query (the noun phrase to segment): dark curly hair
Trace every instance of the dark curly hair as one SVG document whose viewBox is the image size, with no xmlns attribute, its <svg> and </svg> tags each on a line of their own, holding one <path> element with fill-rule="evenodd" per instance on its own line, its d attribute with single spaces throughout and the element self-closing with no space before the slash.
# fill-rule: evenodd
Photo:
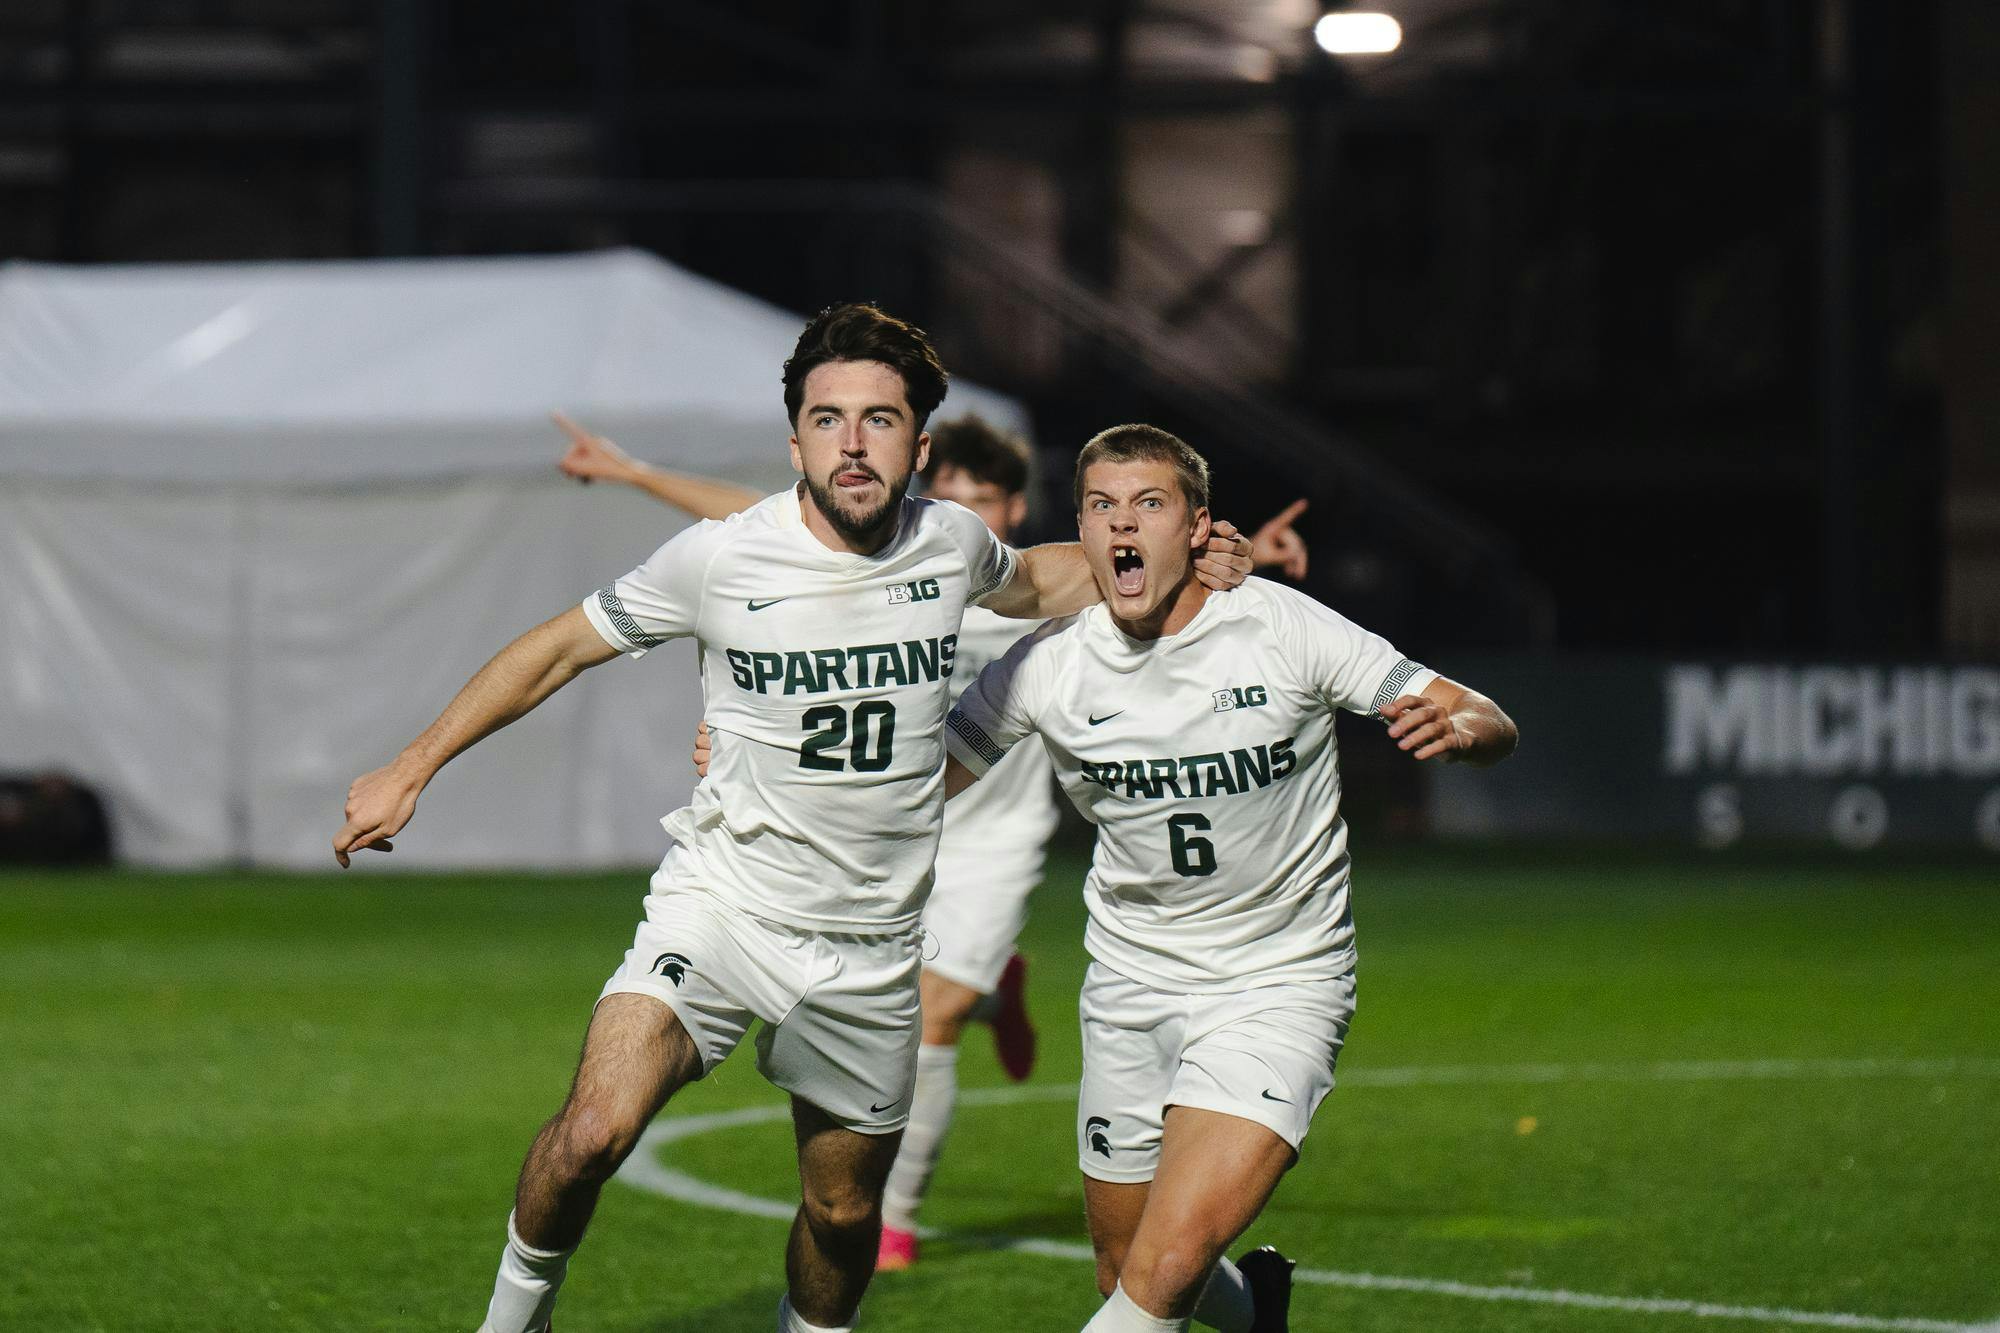
<svg viewBox="0 0 2000 1333">
<path fill-rule="evenodd" d="M 811 371 L 824 364 L 843 361 L 877 361 L 897 371 L 904 382 L 906 399 L 916 416 L 919 431 L 947 394 L 948 373 L 922 330 L 869 304 L 847 303 L 827 307 L 808 322 L 782 372 L 787 418 L 795 425 L 803 403 L 804 383 Z"/>
<path fill-rule="evenodd" d="M 1031 468 L 1031 450 L 1023 440 L 988 423 L 974 413 L 939 424 L 932 432 L 928 464 L 923 474 L 927 482 L 946 469 L 963 472 L 974 481 L 995 485 L 1011 496 L 1027 491 Z"/>
</svg>

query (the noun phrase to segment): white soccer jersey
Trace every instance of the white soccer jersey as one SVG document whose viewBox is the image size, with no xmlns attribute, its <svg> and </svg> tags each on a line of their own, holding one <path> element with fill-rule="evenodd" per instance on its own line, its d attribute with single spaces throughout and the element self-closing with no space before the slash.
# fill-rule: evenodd
<svg viewBox="0 0 2000 1333">
<path fill-rule="evenodd" d="M 1033 847 L 1038 865 L 1042 846 L 1054 830 L 1058 817 L 1044 748 L 1038 736 L 1025 737 L 972 788 L 947 804 L 939 855 L 941 884 L 947 867 L 972 867 L 989 854 Z M 1035 629 L 1037 622 L 1005 617 L 978 607 L 968 607 L 960 634 L 952 690 L 954 703 L 977 676 Z"/>
<path fill-rule="evenodd" d="M 1028 899 L 1042 878 L 1048 838 L 1058 823 L 1050 767 L 1039 736 L 1028 736 L 1015 746 L 977 785 L 947 803 L 935 869 L 934 890 L 921 918 L 927 932 L 925 969 L 982 994 L 995 990 L 1026 920 Z M 959 694 L 979 673 L 1035 628 L 1034 622 L 1005 618 L 973 606 L 967 611 L 959 645 L 953 692 Z"/>
<path fill-rule="evenodd" d="M 1163 990 L 1198 992 L 1341 974 L 1354 962 L 1346 827 L 1340 816 L 1333 709 L 1372 714 L 1381 703 L 1423 689 L 1437 674 L 1402 657 L 1388 642 L 1290 588 L 1253 577 L 1234 592 L 1211 595 L 1186 629 L 1155 641 L 1135 641 L 1118 630 L 1103 605 L 1043 626 L 968 687 L 948 721 L 950 753 L 982 773 L 1031 730 L 1043 736 L 1065 792 L 1099 832 L 1086 892 L 1088 951 L 1119 974 Z"/>
<path fill-rule="evenodd" d="M 1006 586 L 1019 561 L 970 511 L 949 502 L 907 497 L 894 539 L 872 556 L 830 551 L 804 526 L 796 487 L 719 522 L 702 522 L 676 536 L 637 569 L 586 599 L 582 609 L 607 642 L 636 656 L 671 637 L 699 639 L 704 705 L 713 745 L 709 771 L 687 806 L 661 821 L 676 842 L 661 870 L 672 882 L 715 893 L 753 914 L 805 929 L 878 934 L 913 926 L 929 888 L 940 820 L 943 721 L 964 606 Z"/>
</svg>

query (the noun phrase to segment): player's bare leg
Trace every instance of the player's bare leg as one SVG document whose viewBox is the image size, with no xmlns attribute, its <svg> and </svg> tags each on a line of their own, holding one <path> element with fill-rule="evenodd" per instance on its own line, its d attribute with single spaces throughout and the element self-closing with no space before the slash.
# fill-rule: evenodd
<svg viewBox="0 0 2000 1333">
<path fill-rule="evenodd" d="M 698 1051 L 670 1007 L 652 996 L 621 992 L 605 997 L 594 1010 L 572 1087 L 561 1109 L 540 1130 L 524 1162 L 495 1292 L 482 1333 L 532 1333 L 545 1327 L 570 1255 L 583 1236 L 602 1187 L 634 1147 L 650 1120 L 672 1093 L 701 1075 Z"/>
<path fill-rule="evenodd" d="M 786 1252 L 789 1312 L 813 1327 L 835 1329 L 850 1324 L 876 1265 L 883 1188 L 902 1134 L 866 1135 L 839 1125 L 817 1107 L 794 1096 L 792 1106 L 803 1197 Z"/>
<path fill-rule="evenodd" d="M 985 996 L 980 992 L 925 968 L 919 980 L 923 1023 L 922 1043 L 927 1045 L 956 1046 L 962 1037 L 965 1026 L 971 1021 Z"/>
<path fill-rule="evenodd" d="M 981 992 L 929 969 L 923 971 L 920 982 L 924 1019 L 923 1044 L 956 1047 L 967 1023 L 977 1021 L 993 1026 L 996 1048 L 1004 1071 L 1013 1082 L 1023 1082 L 1032 1071 L 1036 1047 L 1035 1033 L 1025 1007 L 1026 959 L 1018 953 L 1011 954 L 991 992 Z"/>
<path fill-rule="evenodd" d="M 604 998 L 593 1014 L 572 1088 L 561 1110 L 543 1126 L 527 1156 L 517 1188 L 514 1226 L 526 1242 L 544 1249 L 572 1248 L 582 1237 L 604 1182 L 616 1171 L 667 1098 L 701 1074 L 698 1051 L 672 1009 L 654 996 L 621 992 Z"/>
<path fill-rule="evenodd" d="M 1151 1182 L 1110 1182 L 1084 1177 L 1084 1190 L 1088 1224 L 1096 1259 L 1097 1284 L 1101 1295 L 1108 1298 L 1117 1285 L 1127 1252 L 1137 1232 L 1151 1186 Z"/>
<path fill-rule="evenodd" d="M 1240 1274 L 1218 1268 L 1228 1247 L 1257 1216 L 1296 1157 L 1289 1144 L 1261 1124 L 1222 1113 L 1177 1105 L 1166 1110 L 1159 1168 L 1149 1187 L 1088 1181 L 1085 1189 L 1101 1289 L 1111 1298 L 1087 1330 L 1184 1326 L 1191 1316 L 1217 1328 L 1244 1330 L 1251 1328 L 1250 1304 Z M 1122 1299 L 1135 1317 L 1152 1323 L 1121 1322 L 1117 1304 Z M 1227 1279 L 1228 1290 L 1205 1294 L 1212 1278 Z"/>
</svg>

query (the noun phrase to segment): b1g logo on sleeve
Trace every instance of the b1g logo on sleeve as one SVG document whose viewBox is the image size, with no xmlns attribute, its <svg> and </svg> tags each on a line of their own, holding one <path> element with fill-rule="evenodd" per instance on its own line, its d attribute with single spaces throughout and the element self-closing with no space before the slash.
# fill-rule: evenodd
<svg viewBox="0 0 2000 1333">
<path fill-rule="evenodd" d="M 1213 691 L 1214 712 L 1219 713 L 1240 709 L 1264 706 L 1268 701 L 1266 688 L 1260 684 Z"/>
<path fill-rule="evenodd" d="M 939 581 L 934 577 L 900 584 L 889 585 L 887 589 L 889 604 L 897 605 L 936 600 L 941 594 Z"/>
</svg>

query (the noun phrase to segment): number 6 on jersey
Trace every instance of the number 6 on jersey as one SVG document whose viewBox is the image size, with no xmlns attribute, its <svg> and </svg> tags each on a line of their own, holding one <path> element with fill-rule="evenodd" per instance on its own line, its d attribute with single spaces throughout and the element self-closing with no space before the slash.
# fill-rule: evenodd
<svg viewBox="0 0 2000 1333">
<path fill-rule="evenodd" d="M 1172 862 L 1177 873 L 1189 877 L 1200 877 L 1212 874 L 1217 869 L 1212 843 L 1203 838 L 1192 836 L 1190 831 L 1210 831 L 1212 826 L 1208 818 L 1197 813 L 1185 813 L 1170 817 L 1168 821 Z"/>
</svg>

